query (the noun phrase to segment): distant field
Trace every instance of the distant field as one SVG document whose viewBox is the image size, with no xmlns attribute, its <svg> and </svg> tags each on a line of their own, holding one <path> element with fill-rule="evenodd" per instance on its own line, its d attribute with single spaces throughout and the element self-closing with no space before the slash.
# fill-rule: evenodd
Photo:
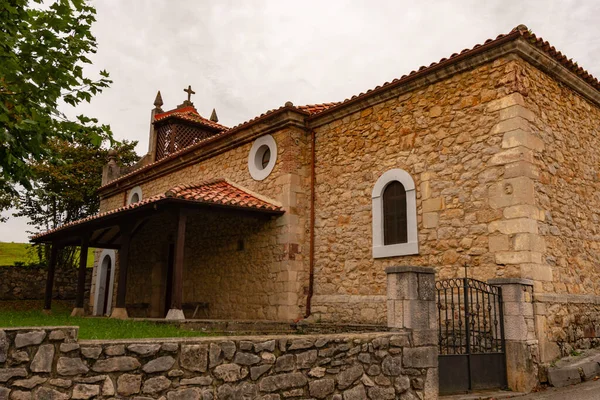
<svg viewBox="0 0 600 400">
<path fill-rule="evenodd" d="M 10 243 L 0 242 L 0 266 L 9 266 L 14 265 L 15 262 L 23 262 L 26 264 L 32 263 L 37 261 L 37 257 L 32 252 L 30 243 Z M 93 266 L 93 249 L 88 249 L 88 267 Z"/>
</svg>

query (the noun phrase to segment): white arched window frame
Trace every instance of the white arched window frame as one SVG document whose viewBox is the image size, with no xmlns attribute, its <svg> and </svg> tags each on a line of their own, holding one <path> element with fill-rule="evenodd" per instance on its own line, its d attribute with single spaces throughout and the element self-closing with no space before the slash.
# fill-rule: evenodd
<svg viewBox="0 0 600 400">
<path fill-rule="evenodd" d="M 142 200 L 142 190 L 140 186 L 137 186 L 130 190 L 128 197 L 127 204 L 127 205 L 138 202 Z"/>
<path fill-rule="evenodd" d="M 112 308 L 112 301 L 114 286 L 114 281 L 116 266 L 116 254 L 115 250 L 104 249 L 101 253 L 97 264 L 94 300 L 93 311 L 93 315 L 102 315 L 99 302 L 101 294 L 100 289 L 102 285 L 102 280 L 107 278 L 105 269 L 108 262 L 111 267 L 109 279 L 108 298 L 103 300 L 107 303 L 107 310 L 109 315 Z"/>
<path fill-rule="evenodd" d="M 373 235 L 373 258 L 379 258 L 418 254 L 417 210 L 416 209 L 416 195 L 415 184 L 409 173 L 401 169 L 393 169 L 384 173 L 377 181 L 372 192 L 372 209 L 373 219 L 372 223 Z M 384 217 L 383 194 L 387 186 L 394 181 L 400 182 L 404 187 L 406 191 L 407 223 L 407 243 L 401 243 L 386 245 L 384 243 Z"/>
</svg>

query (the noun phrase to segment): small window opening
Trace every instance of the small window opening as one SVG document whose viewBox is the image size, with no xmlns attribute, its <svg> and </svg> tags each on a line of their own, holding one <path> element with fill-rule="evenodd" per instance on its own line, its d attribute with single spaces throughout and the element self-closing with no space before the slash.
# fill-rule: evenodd
<svg viewBox="0 0 600 400">
<path fill-rule="evenodd" d="M 384 245 L 403 243 L 408 243 L 407 216 L 406 191 L 402 183 L 393 180 L 385 189 L 383 195 L 384 235 Z"/>
<path fill-rule="evenodd" d="M 239 251 L 243 251 L 245 247 L 245 244 L 243 239 L 239 239 L 237 243 L 237 250 Z"/>
</svg>

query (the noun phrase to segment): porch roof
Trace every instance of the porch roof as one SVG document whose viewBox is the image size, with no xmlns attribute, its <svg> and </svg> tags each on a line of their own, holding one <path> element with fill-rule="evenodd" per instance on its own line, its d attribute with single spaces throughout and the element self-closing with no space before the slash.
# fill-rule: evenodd
<svg viewBox="0 0 600 400">
<path fill-rule="evenodd" d="M 160 194 L 144 199 L 140 201 L 65 224 L 59 227 L 34 236 L 30 240 L 34 243 L 40 243 L 59 242 L 63 245 L 78 245 L 82 235 L 86 234 L 90 235 L 89 245 L 93 247 L 108 248 L 118 248 L 118 236 L 120 236 L 120 226 L 125 223 L 134 224 L 134 230 L 138 229 L 145 219 L 169 208 L 187 208 L 194 209 L 206 207 L 270 215 L 279 215 L 284 213 L 282 206 L 275 201 L 241 187 L 226 179 L 221 178 L 195 184 L 179 185 Z"/>
</svg>

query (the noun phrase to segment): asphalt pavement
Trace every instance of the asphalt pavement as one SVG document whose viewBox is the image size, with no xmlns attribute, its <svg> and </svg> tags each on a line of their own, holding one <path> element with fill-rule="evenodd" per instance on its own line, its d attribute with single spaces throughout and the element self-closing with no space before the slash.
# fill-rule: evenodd
<svg viewBox="0 0 600 400">
<path fill-rule="evenodd" d="M 600 400 L 600 379 L 595 381 L 593 380 L 581 383 L 576 385 L 560 388 L 551 388 L 524 396 L 516 397 L 515 400 Z"/>
</svg>

